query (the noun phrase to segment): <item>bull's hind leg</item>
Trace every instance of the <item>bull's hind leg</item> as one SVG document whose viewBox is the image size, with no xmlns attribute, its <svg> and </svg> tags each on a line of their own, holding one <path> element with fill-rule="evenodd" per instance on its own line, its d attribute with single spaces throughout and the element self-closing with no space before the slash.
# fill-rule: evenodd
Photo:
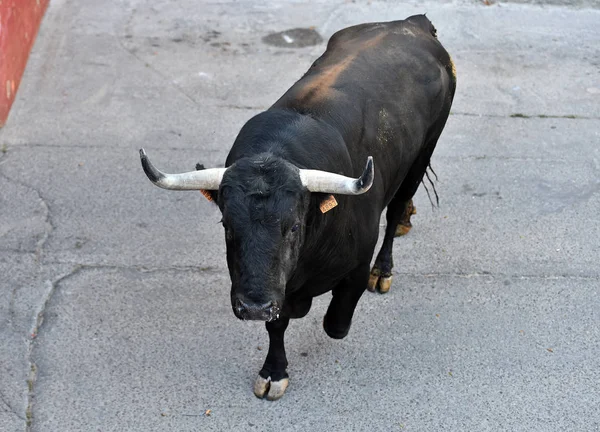
<svg viewBox="0 0 600 432">
<path fill-rule="evenodd" d="M 324 319 L 323 324 L 324 330 L 331 338 L 338 339 L 342 339 L 348 334 L 355 308 L 360 298 L 365 290 L 369 275 L 369 263 L 359 266 L 348 274 L 332 291 L 333 296 Z"/>
<path fill-rule="evenodd" d="M 425 144 L 420 154 L 414 162 L 394 197 L 388 206 L 386 214 L 387 224 L 383 244 L 372 269 L 368 284 L 369 291 L 377 290 L 381 293 L 387 293 L 391 286 L 393 265 L 392 250 L 394 237 L 408 233 L 411 227 L 410 219 L 411 215 L 417 212 L 412 203 L 412 199 L 422 181 L 430 162 L 432 155 L 449 114 L 450 103 L 446 103 L 435 124 L 431 127 L 425 140 Z M 452 88 L 452 96 L 454 91 Z"/>
<path fill-rule="evenodd" d="M 392 277 L 393 261 L 392 252 L 394 237 L 408 233 L 411 227 L 410 218 L 415 211 L 411 198 L 407 198 L 399 191 L 389 204 L 386 213 L 386 218 L 387 224 L 383 243 L 370 274 L 368 282 L 368 290 L 373 292 L 377 290 L 381 293 L 387 293 L 391 287 Z"/>
<path fill-rule="evenodd" d="M 386 215 L 387 224 L 383 243 L 375 261 L 368 283 L 368 290 L 373 292 L 377 290 L 381 293 L 387 293 L 391 287 L 393 263 L 392 252 L 394 237 L 408 233 L 411 227 L 410 217 L 417 212 L 411 200 L 418 188 L 425 174 L 427 168 L 439 134 L 436 134 L 429 142 L 433 143 L 426 148 L 413 164 L 403 182 L 392 200 L 388 205 Z"/>
</svg>

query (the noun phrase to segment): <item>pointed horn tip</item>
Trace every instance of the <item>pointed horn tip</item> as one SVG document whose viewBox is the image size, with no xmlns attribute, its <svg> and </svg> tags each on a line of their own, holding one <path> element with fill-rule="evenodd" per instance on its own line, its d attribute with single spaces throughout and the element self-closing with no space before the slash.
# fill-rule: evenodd
<svg viewBox="0 0 600 432">
<path fill-rule="evenodd" d="M 359 180 L 358 193 L 363 193 L 368 191 L 372 185 L 374 178 L 374 166 L 373 157 L 369 156 L 367 160 L 367 165 L 366 163 L 365 169 Z"/>
<path fill-rule="evenodd" d="M 149 179 L 151 181 L 156 184 L 158 182 L 165 176 L 151 164 L 144 149 L 143 148 L 139 150 L 141 161 L 142 166 L 145 173 Z"/>
<path fill-rule="evenodd" d="M 372 156 L 368 156 L 367 162 L 366 166 L 365 171 L 371 174 L 371 178 L 373 176 L 374 170 L 374 165 L 373 158 Z"/>
</svg>

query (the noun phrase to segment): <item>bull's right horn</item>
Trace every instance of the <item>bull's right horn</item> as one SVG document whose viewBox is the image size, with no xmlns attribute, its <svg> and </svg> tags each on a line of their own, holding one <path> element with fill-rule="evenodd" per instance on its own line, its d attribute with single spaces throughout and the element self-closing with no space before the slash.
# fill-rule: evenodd
<svg viewBox="0 0 600 432">
<path fill-rule="evenodd" d="M 156 185 L 162 188 L 172 190 L 218 190 L 226 168 L 214 168 L 194 171 L 176 174 L 170 174 L 164 173 L 159 170 L 150 162 L 144 149 L 140 149 L 140 156 L 143 169 L 149 179 Z"/>
<path fill-rule="evenodd" d="M 372 185 L 374 178 L 374 169 L 373 158 L 369 156 L 364 170 L 362 174 L 359 178 L 352 178 L 337 174 L 319 170 L 300 169 L 299 172 L 302 184 L 311 192 L 320 192 L 333 194 L 354 195 L 362 194 L 368 191 Z"/>
</svg>

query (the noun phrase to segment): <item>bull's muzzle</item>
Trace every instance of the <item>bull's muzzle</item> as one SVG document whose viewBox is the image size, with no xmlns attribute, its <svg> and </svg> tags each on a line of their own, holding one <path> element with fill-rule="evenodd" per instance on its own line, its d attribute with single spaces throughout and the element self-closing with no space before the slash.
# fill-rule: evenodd
<svg viewBox="0 0 600 432">
<path fill-rule="evenodd" d="M 236 317 L 243 320 L 251 320 L 272 321 L 279 318 L 280 308 L 277 303 L 271 302 L 259 304 L 249 301 L 245 301 L 238 297 L 233 301 L 233 310 Z"/>
</svg>

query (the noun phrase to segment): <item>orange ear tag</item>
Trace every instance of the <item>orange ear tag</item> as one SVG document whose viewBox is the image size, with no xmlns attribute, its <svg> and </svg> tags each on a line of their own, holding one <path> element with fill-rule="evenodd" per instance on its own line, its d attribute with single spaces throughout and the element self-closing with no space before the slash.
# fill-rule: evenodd
<svg viewBox="0 0 600 432">
<path fill-rule="evenodd" d="M 337 201 L 333 195 L 329 195 L 328 197 L 323 200 L 320 204 L 320 209 L 323 214 L 329 211 L 338 205 Z"/>
<path fill-rule="evenodd" d="M 210 193 L 206 190 L 200 189 L 200 193 L 209 201 L 213 201 L 213 199 Z"/>
</svg>

